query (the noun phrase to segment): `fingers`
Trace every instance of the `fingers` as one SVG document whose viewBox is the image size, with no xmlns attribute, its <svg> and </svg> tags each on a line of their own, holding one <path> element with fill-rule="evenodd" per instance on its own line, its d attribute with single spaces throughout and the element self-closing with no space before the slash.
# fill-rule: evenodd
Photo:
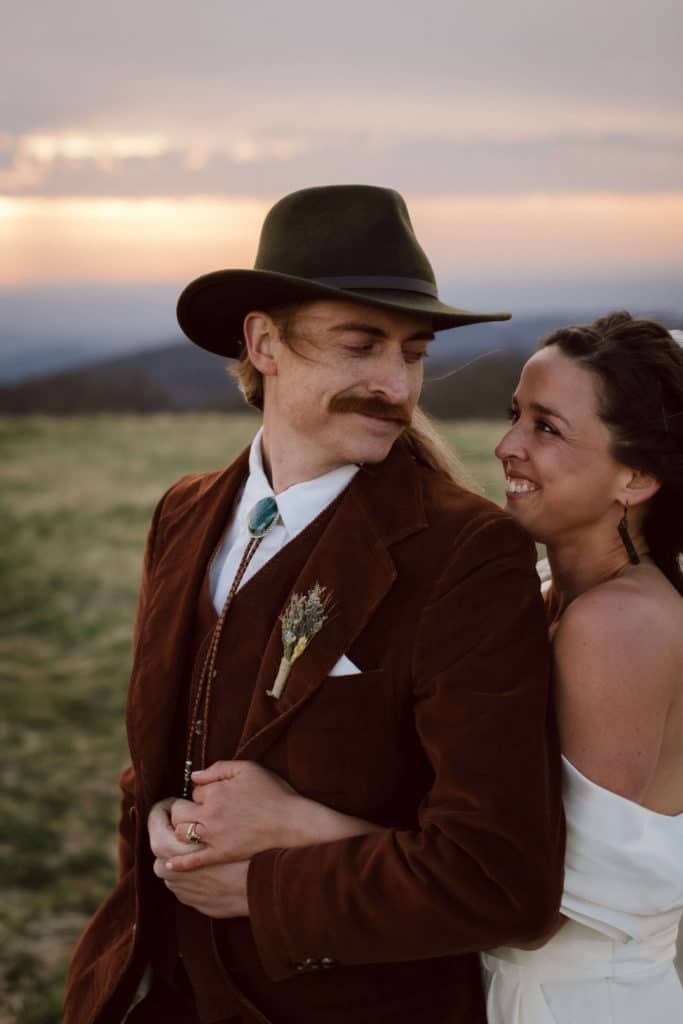
<svg viewBox="0 0 683 1024">
<path fill-rule="evenodd" d="M 155 860 L 154 871 L 158 879 L 161 879 L 166 887 L 175 897 L 180 903 L 193 904 L 193 898 L 178 884 L 182 881 L 179 876 L 168 868 L 163 860 Z"/>
<path fill-rule="evenodd" d="M 217 761 L 206 769 L 199 770 L 192 772 L 192 780 L 200 786 L 212 782 L 232 779 L 243 770 L 245 766 L 251 763 L 246 761 Z"/>
<path fill-rule="evenodd" d="M 147 820 L 150 845 L 156 856 L 163 856 L 167 857 L 178 851 L 171 848 L 177 844 L 169 818 L 169 801 L 163 801 L 153 805 Z"/>
<path fill-rule="evenodd" d="M 173 803 L 173 798 L 168 798 L 158 802 L 152 806 L 148 816 L 148 829 L 156 828 L 161 829 L 165 827 L 170 827 L 170 809 Z"/>
<path fill-rule="evenodd" d="M 197 808 L 195 803 L 191 801 L 182 799 L 177 799 L 173 801 L 170 810 L 170 819 L 177 832 L 177 826 L 183 823 L 188 824 L 195 820 Z"/>
<path fill-rule="evenodd" d="M 184 854 L 173 856 L 165 862 L 165 868 L 167 873 L 165 877 L 171 877 L 175 874 L 191 871 L 198 868 L 220 863 L 224 863 L 224 858 L 214 850 L 208 848 L 204 848 Z"/>
<path fill-rule="evenodd" d="M 164 862 L 175 856 L 183 854 L 187 852 L 188 842 L 182 842 L 172 835 L 170 841 L 167 837 L 164 841 L 157 842 L 150 839 L 150 846 L 152 851 L 156 858 L 160 859 Z M 191 844 L 195 846 L 198 844 Z"/>
<path fill-rule="evenodd" d="M 159 878 L 163 880 L 166 880 L 172 877 L 172 872 L 166 865 L 166 860 L 157 857 L 154 862 L 153 867 L 154 874 Z"/>
<path fill-rule="evenodd" d="M 178 824 L 175 828 L 175 836 L 178 841 L 183 844 L 190 844 L 195 847 L 205 841 L 205 827 L 201 822 L 193 821 L 192 822 L 184 821 Z M 194 839 L 191 836 L 200 837 Z"/>
<path fill-rule="evenodd" d="M 206 848 L 202 848 L 183 855 L 175 855 L 169 858 L 156 857 L 153 866 L 154 874 L 171 887 L 175 879 L 182 875 L 197 869 L 221 863 L 220 858 L 212 851 Z"/>
<path fill-rule="evenodd" d="M 165 860 L 173 856 L 186 852 L 187 846 L 187 838 L 183 841 L 177 837 L 175 832 L 166 813 L 158 813 L 153 810 L 150 814 L 148 821 L 150 847 L 156 857 Z"/>
<path fill-rule="evenodd" d="M 175 798 L 171 796 L 158 801 L 152 806 L 152 811 L 168 811 L 175 799 Z"/>
</svg>

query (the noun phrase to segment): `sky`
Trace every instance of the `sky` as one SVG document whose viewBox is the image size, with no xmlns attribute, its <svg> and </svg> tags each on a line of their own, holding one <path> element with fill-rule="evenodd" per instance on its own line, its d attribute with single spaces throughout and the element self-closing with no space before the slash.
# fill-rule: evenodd
<svg viewBox="0 0 683 1024">
<path fill-rule="evenodd" d="M 434 264 L 442 298 L 456 305 L 517 311 L 632 308 L 637 312 L 678 310 L 683 256 L 683 80 L 680 58 L 683 18 L 680 0 L 578 0 L 560 5 L 533 0 L 437 0 L 416 5 L 374 0 L 333 5 L 316 2 L 217 2 L 60 0 L 59 4 L 4 0 L 0 53 L 0 300 L 5 308 L 0 343 L 9 359 L 29 347 L 107 346 L 166 340 L 176 331 L 173 308 L 177 291 L 196 275 L 222 267 L 252 266 L 263 215 L 277 198 L 297 188 L 328 183 L 364 182 L 395 187 L 405 195 L 418 236 Z"/>
</svg>

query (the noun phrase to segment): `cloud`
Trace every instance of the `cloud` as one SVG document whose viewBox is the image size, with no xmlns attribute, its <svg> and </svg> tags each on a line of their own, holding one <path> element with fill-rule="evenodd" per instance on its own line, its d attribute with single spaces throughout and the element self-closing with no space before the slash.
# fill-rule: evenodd
<svg viewBox="0 0 683 1024">
<path fill-rule="evenodd" d="M 115 6 L 76 0 L 44 5 L 38 19 L 31 5 L 13 4 L 2 25 L 0 57 L 7 86 L 0 95 L 0 194 L 52 196 L 274 195 L 318 181 L 386 181 L 413 192 L 613 189 L 621 191 L 667 190 L 680 181 L 683 89 L 679 49 L 683 13 L 675 0 L 650 0 L 645 14 L 641 0 L 579 0 L 560 6 L 541 0 L 477 0 L 432 0 L 418 9 L 389 0 L 348 0 L 338 9 L 309 0 L 238 5 L 212 0 L 189 6 L 185 0 L 119 0 Z"/>
<path fill-rule="evenodd" d="M 448 194 L 587 191 L 650 192 L 677 189 L 683 177 L 683 133 L 655 136 L 621 134 L 548 136 L 518 139 L 441 137 L 417 132 L 412 137 L 380 138 L 361 133 L 339 139 L 309 136 L 237 136 L 224 144 L 177 143 L 160 134 L 121 135 L 102 133 L 31 135 L 18 139 L 0 169 L 0 194 L 20 196 L 68 196 L 143 197 L 209 195 L 275 196 L 308 185 L 358 180 L 389 185 L 414 194 Z"/>
<path fill-rule="evenodd" d="M 241 123 L 252 118 L 252 128 L 264 129 L 270 104 L 276 116 L 295 120 L 310 107 L 337 117 L 340 97 L 346 97 L 361 122 L 377 96 L 394 119 L 428 119 L 435 109 L 445 129 L 469 107 L 477 111 L 483 97 L 490 106 L 531 108 L 545 102 L 559 108 L 593 105 L 596 110 L 674 116 L 683 101 L 683 78 L 680 74 L 681 7 L 677 0 L 650 0 L 645 10 L 641 0 L 573 0 L 572 4 L 550 4 L 545 0 L 477 0 L 431 0 L 417 8 L 387 0 L 348 0 L 340 7 L 320 4 L 319 0 L 264 0 L 256 5 L 207 0 L 193 6 L 184 0 L 120 0 L 114 5 L 93 4 L 90 0 L 65 0 L 42 6 L 38 17 L 32 4 L 14 4 L 4 14 L 0 50 L 5 87 L 0 98 L 0 125 L 14 133 L 97 127 L 121 128 L 121 120 L 141 113 L 148 125 L 176 118 L 188 127 L 207 111 L 222 126 L 227 115 Z"/>
</svg>

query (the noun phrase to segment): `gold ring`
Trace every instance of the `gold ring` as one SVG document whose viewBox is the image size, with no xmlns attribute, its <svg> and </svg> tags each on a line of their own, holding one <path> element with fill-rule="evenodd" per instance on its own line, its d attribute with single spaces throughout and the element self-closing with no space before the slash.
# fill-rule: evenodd
<svg viewBox="0 0 683 1024">
<path fill-rule="evenodd" d="M 200 837 L 197 831 L 198 823 L 193 823 L 189 825 L 186 834 L 187 840 L 192 843 L 196 843 L 200 842 Z"/>
</svg>

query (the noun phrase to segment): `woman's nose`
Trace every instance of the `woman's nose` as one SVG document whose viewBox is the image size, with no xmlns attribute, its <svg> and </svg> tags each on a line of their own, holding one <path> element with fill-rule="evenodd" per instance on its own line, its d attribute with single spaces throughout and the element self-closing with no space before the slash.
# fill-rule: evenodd
<svg viewBox="0 0 683 1024">
<path fill-rule="evenodd" d="M 518 424 L 514 424 L 503 436 L 494 449 L 494 453 L 497 458 L 502 461 L 512 458 L 523 459 L 526 454 L 522 441 L 521 431 L 518 428 Z"/>
</svg>

